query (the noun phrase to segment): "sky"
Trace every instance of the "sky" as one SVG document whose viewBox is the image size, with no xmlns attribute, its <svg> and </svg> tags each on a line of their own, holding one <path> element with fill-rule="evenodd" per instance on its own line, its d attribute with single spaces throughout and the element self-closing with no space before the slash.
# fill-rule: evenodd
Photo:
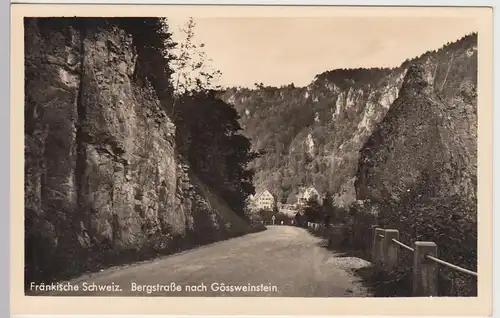
<svg viewBox="0 0 500 318">
<path fill-rule="evenodd" d="M 283 17 L 231 18 L 195 18 L 195 41 L 206 45 L 203 49 L 212 62 L 212 66 L 223 73 L 218 84 L 224 87 L 232 86 L 253 87 L 255 82 L 273 86 L 286 85 L 293 82 L 297 86 L 304 86 L 310 83 L 318 73 L 339 68 L 376 67 L 393 67 L 402 63 L 405 59 L 416 57 L 429 50 L 437 49 L 448 42 L 452 42 L 467 34 L 477 31 L 475 20 L 466 18 L 422 17 L 313 17 L 295 18 Z M 185 22 L 187 17 L 167 18 L 175 40 L 179 40 L 178 26 Z"/>
</svg>

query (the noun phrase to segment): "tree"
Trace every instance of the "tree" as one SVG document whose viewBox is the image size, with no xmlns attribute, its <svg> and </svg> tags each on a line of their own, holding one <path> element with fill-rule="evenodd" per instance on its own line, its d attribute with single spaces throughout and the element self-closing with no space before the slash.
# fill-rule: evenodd
<svg viewBox="0 0 500 318">
<path fill-rule="evenodd" d="M 183 38 L 180 44 L 177 48 L 176 56 L 173 63 L 173 67 L 175 72 L 173 78 L 175 95 L 179 96 L 183 94 L 188 94 L 193 91 L 198 91 L 221 88 L 214 83 L 220 78 L 221 72 L 212 68 L 209 64 L 213 61 L 207 57 L 206 54 L 202 49 L 206 46 L 204 43 L 197 44 L 194 40 L 194 31 L 196 24 L 192 16 L 179 30 Z"/>
<path fill-rule="evenodd" d="M 305 206 L 303 207 L 304 211 L 304 214 L 309 222 L 323 222 L 325 216 L 323 212 L 322 206 L 320 205 L 318 201 L 313 198 L 312 198 L 307 201 Z"/>
<path fill-rule="evenodd" d="M 261 220 L 263 220 L 265 222 L 271 222 L 272 218 L 272 217 L 274 214 L 275 213 L 271 211 L 266 209 L 260 209 L 258 212 L 258 213 L 260 216 Z"/>
<path fill-rule="evenodd" d="M 326 191 L 324 197 L 322 207 L 325 218 L 324 220 L 325 224 L 327 224 L 338 221 L 338 219 L 333 206 L 333 198 L 330 192 Z"/>
<path fill-rule="evenodd" d="M 302 227 L 306 227 L 307 225 L 308 219 L 307 221 L 307 216 L 300 212 L 299 210 L 299 212 L 295 214 L 294 219 L 296 225 Z"/>
<path fill-rule="evenodd" d="M 247 220 L 251 221 L 252 222 L 259 221 L 263 220 L 261 219 L 261 215 L 256 211 L 254 207 L 247 203 L 247 204 L 244 209 L 244 214 Z"/>
<path fill-rule="evenodd" d="M 245 215 L 245 209 L 247 198 L 256 191 L 253 184 L 254 170 L 249 167 L 254 160 L 260 157 L 262 153 L 251 151 L 251 143 L 249 139 L 241 134 L 240 118 L 234 107 L 219 98 L 220 92 L 215 89 L 215 82 L 221 74 L 219 70 L 213 70 L 210 66 L 210 61 L 202 50 L 205 44 L 195 44 L 194 29 L 197 24 L 191 17 L 180 31 L 184 38 L 178 46 L 173 65 L 174 73 L 172 77 L 174 84 L 174 119 L 176 126 L 176 143 L 181 154 L 187 159 L 197 176 L 217 193 L 239 215 Z"/>
<path fill-rule="evenodd" d="M 248 196 L 255 193 L 253 182 L 254 171 L 248 167 L 251 162 L 260 156 L 260 153 L 251 151 L 251 143 L 249 139 L 239 133 L 241 129 L 238 121 L 239 117 L 234 108 L 217 97 L 217 91 L 202 91 L 181 96 L 177 103 L 175 115 L 177 125 L 176 140 L 182 155 L 188 159 L 193 169 L 202 180 L 217 191 L 220 196 L 231 206 L 236 213 L 242 213 Z"/>
<path fill-rule="evenodd" d="M 178 44 L 172 40 L 172 34 L 165 18 L 130 18 L 114 18 L 110 20 L 128 33 L 132 35 L 133 40 L 133 44 L 137 52 L 137 59 L 134 77 L 139 80 L 146 78 L 152 85 L 165 110 L 169 113 L 172 107 L 173 101 L 173 87 L 171 78 L 174 73 L 173 66 L 176 57 L 173 53 Z"/>
<path fill-rule="evenodd" d="M 277 196 L 274 196 L 274 200 L 272 209 L 275 214 L 281 213 L 279 211 L 278 200 Z"/>
</svg>

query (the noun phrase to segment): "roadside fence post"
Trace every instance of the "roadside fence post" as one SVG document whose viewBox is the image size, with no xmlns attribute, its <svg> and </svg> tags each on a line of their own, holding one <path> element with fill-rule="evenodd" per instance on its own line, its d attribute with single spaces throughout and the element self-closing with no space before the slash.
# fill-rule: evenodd
<svg viewBox="0 0 500 318">
<path fill-rule="evenodd" d="M 397 264 L 398 259 L 399 245 L 392 241 L 392 239 L 399 240 L 399 231 L 394 229 L 384 229 L 383 255 L 383 259 L 386 265 L 389 270 L 393 269 Z"/>
<path fill-rule="evenodd" d="M 378 227 L 374 229 L 373 233 L 374 237 L 373 237 L 372 258 L 372 262 L 375 263 L 379 263 L 383 262 L 382 256 L 383 238 L 378 235 L 384 235 L 384 230 Z"/>
<path fill-rule="evenodd" d="M 413 296 L 421 297 L 428 296 L 438 296 L 438 264 L 426 258 L 426 254 L 437 258 L 437 245 L 433 242 L 425 242 L 417 241 L 415 243 L 413 269 Z"/>
</svg>

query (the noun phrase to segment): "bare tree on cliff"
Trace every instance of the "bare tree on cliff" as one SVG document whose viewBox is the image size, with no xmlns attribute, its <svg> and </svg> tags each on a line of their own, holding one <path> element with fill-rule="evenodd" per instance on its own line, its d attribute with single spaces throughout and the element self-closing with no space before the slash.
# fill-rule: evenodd
<svg viewBox="0 0 500 318">
<path fill-rule="evenodd" d="M 172 66 L 174 70 L 172 78 L 174 89 L 174 118 L 176 125 L 176 143 L 181 154 L 187 159 L 198 177 L 222 197 L 236 213 L 243 217 L 248 196 L 255 193 L 253 182 L 254 171 L 247 168 L 248 164 L 260 155 L 251 151 L 251 143 L 249 139 L 239 133 L 241 129 L 238 114 L 232 105 L 225 103 L 220 97 L 215 83 L 222 72 L 213 69 L 210 65 L 210 60 L 203 51 L 204 43 L 196 44 L 194 38 L 195 22 L 191 17 L 181 30 L 183 39 L 177 47 Z"/>
<path fill-rule="evenodd" d="M 209 89 L 219 89 L 220 87 L 214 83 L 221 77 L 221 72 L 215 69 L 210 65 L 212 60 L 208 58 L 203 50 L 205 44 L 201 43 L 197 44 L 194 39 L 194 29 L 197 23 L 190 17 L 183 27 L 179 28 L 183 38 L 180 43 L 176 48 L 176 54 L 172 64 L 174 71 L 173 79 L 174 91 L 177 97 L 184 94 L 197 91 L 201 91 Z"/>
</svg>

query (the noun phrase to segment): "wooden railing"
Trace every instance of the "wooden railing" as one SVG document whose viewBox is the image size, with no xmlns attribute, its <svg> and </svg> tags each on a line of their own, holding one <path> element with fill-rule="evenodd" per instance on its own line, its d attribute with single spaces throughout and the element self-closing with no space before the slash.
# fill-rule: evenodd
<svg viewBox="0 0 500 318">
<path fill-rule="evenodd" d="M 377 226 L 372 226 L 373 238 L 371 252 L 371 259 L 372 263 L 382 266 L 387 269 L 390 270 L 396 267 L 400 258 L 400 253 L 405 252 L 413 253 L 413 264 L 412 268 L 413 274 L 412 285 L 412 290 L 413 296 L 438 296 L 438 282 L 439 266 L 444 266 L 467 275 L 472 276 L 477 278 L 478 274 L 475 272 L 450 263 L 438 258 L 438 247 L 434 242 L 424 241 L 415 241 L 412 248 L 399 240 L 399 231 L 395 229 L 383 229 Z M 313 223 L 309 222 L 307 227 L 314 230 L 325 228 L 324 224 Z"/>
</svg>

